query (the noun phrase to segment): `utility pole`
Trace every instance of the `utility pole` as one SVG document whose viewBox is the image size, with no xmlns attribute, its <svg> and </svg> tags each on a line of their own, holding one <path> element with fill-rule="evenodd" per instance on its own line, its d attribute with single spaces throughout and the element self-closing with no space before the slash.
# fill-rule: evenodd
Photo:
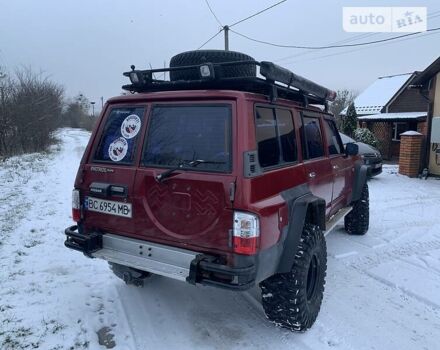
<svg viewBox="0 0 440 350">
<path fill-rule="evenodd" d="M 103 96 L 100 97 L 101 101 L 101 109 L 103 109 Z"/>
<path fill-rule="evenodd" d="M 224 33 L 225 49 L 225 51 L 229 51 L 229 27 L 230 26 L 226 25 L 223 27 Z"/>
<path fill-rule="evenodd" d="M 94 114 L 94 107 L 95 103 L 96 102 L 92 101 L 90 103 L 92 106 L 92 117 L 96 116 Z"/>
</svg>

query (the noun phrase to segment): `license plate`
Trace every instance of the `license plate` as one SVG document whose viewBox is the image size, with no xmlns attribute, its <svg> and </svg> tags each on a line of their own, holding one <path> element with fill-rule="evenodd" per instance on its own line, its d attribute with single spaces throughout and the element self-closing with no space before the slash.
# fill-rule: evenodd
<svg viewBox="0 0 440 350">
<path fill-rule="evenodd" d="M 132 218 L 132 204 L 128 203 L 106 200 L 101 199 L 92 197 L 85 197 L 85 209 L 90 211 L 119 216 L 123 217 Z"/>
<path fill-rule="evenodd" d="M 383 165 L 380 163 L 376 163 L 378 164 L 372 165 L 374 166 L 372 167 L 376 169 L 381 167 Z"/>
</svg>

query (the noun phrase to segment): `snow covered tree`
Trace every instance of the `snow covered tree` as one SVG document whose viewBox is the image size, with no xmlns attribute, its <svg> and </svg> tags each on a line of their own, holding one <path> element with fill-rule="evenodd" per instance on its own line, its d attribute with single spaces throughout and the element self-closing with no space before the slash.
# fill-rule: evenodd
<svg viewBox="0 0 440 350">
<path fill-rule="evenodd" d="M 374 147 L 378 147 L 378 141 L 374 134 L 368 129 L 366 128 L 357 128 L 354 132 L 354 139 L 357 141 L 365 143 L 370 145 Z"/>
<path fill-rule="evenodd" d="M 341 128 L 343 133 L 351 137 L 353 136 L 354 131 L 357 127 L 357 115 L 354 103 L 351 103 L 348 108 L 346 114 L 343 118 Z"/>
</svg>

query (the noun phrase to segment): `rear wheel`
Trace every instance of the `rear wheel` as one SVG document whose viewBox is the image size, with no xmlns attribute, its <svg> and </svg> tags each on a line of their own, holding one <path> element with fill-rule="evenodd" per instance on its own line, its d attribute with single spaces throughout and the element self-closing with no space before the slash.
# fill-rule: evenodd
<svg viewBox="0 0 440 350">
<path fill-rule="evenodd" d="M 206 62 L 215 63 L 226 62 L 249 61 L 255 61 L 252 57 L 239 52 L 219 50 L 196 50 L 181 53 L 172 57 L 170 61 L 170 68 L 180 67 L 194 65 L 199 65 Z M 215 72 L 217 77 L 227 78 L 236 77 L 256 77 L 256 64 L 240 64 L 240 65 L 217 67 Z M 199 72 L 197 68 L 192 68 L 170 72 L 170 81 L 183 80 L 195 80 L 199 79 Z"/>
<path fill-rule="evenodd" d="M 311 327 L 315 321 L 320 310 L 323 296 L 325 281 L 327 258 L 326 245 L 324 236 L 321 229 L 318 226 L 310 224 L 305 224 L 298 249 L 291 271 L 289 273 L 277 274 L 260 283 L 262 294 L 262 304 L 268 319 L 277 325 L 295 331 L 304 331 Z"/>
<path fill-rule="evenodd" d="M 145 280 L 150 278 L 154 275 L 149 272 L 139 270 L 129 267 L 114 263 L 109 262 L 109 266 L 112 271 L 116 276 L 124 281 L 128 285 L 133 285 L 139 287 L 143 287 Z"/>
<path fill-rule="evenodd" d="M 357 235 L 364 235 L 368 231 L 369 225 L 369 190 L 366 182 L 361 192 L 361 198 L 353 203 L 353 208 L 351 212 L 345 216 L 344 221 L 345 230 L 350 234 Z"/>
</svg>

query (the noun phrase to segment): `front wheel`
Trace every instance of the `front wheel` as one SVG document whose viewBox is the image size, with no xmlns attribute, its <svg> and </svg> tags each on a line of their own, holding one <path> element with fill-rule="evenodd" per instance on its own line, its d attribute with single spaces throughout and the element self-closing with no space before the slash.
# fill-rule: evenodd
<svg viewBox="0 0 440 350">
<path fill-rule="evenodd" d="M 369 225 L 369 191 L 367 183 L 364 184 L 361 194 L 361 198 L 353 203 L 353 208 L 351 212 L 345 216 L 344 220 L 344 224 L 346 232 L 353 235 L 364 235 L 368 231 Z"/>
<path fill-rule="evenodd" d="M 310 224 L 305 224 L 292 268 L 290 272 L 277 274 L 260 283 L 262 294 L 262 304 L 266 314 L 267 318 L 277 325 L 293 331 L 303 332 L 313 325 L 320 310 L 323 296 L 327 263 L 327 255 L 325 239 L 321 229 L 318 226 Z"/>
</svg>

